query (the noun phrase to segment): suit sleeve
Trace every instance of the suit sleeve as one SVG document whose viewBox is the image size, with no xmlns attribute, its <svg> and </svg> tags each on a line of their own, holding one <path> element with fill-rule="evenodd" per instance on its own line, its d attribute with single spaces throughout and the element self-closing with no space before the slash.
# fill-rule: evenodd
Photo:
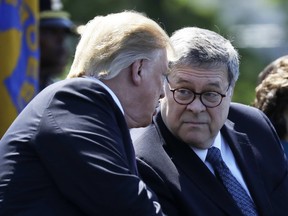
<svg viewBox="0 0 288 216">
<path fill-rule="evenodd" d="M 164 142 L 158 131 L 154 123 L 145 128 L 138 128 L 134 130 L 130 130 L 131 135 L 136 153 L 137 160 L 137 164 L 140 175 L 144 182 L 154 191 L 158 198 L 164 213 L 170 216 L 175 216 L 182 215 L 184 211 L 183 210 L 181 202 L 182 202 L 175 194 L 180 189 L 177 188 L 179 176 L 178 170 L 175 166 L 170 157 L 165 151 L 162 144 Z"/>
<path fill-rule="evenodd" d="M 131 140 L 123 135 L 123 128 L 127 127 L 122 114 L 107 92 L 100 91 L 96 94 L 94 89 L 89 87 L 80 91 L 74 91 L 68 88 L 57 93 L 52 100 L 42 119 L 39 135 L 35 138 L 39 144 L 35 147 L 43 163 L 56 185 L 64 196 L 88 215 L 136 215 L 141 216 L 162 215 L 161 208 L 156 199 L 137 175 L 137 171 L 133 171 L 133 160 L 135 160 L 134 151 L 131 151 Z"/>
<path fill-rule="evenodd" d="M 138 158 L 137 159 L 137 165 L 140 173 L 144 174 L 145 175 L 141 176 L 144 182 L 152 188 L 152 190 L 156 193 L 162 208 L 163 212 L 170 216 L 180 216 L 179 212 L 178 211 L 177 201 L 173 199 L 173 195 L 171 194 L 170 189 L 169 187 L 166 187 L 166 183 L 157 173 L 151 166 L 142 159 Z"/>
</svg>

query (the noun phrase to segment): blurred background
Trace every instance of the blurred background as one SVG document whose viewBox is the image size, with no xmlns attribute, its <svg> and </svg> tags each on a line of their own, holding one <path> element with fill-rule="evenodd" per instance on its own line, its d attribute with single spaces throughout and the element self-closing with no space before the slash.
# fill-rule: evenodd
<svg viewBox="0 0 288 216">
<path fill-rule="evenodd" d="M 104 15 L 108 13 L 131 9 L 143 12 L 160 23 L 170 36 L 172 32 L 179 28 L 187 26 L 196 26 L 212 30 L 231 40 L 233 44 L 238 50 L 241 56 L 240 77 L 235 89 L 233 100 L 241 103 L 250 104 L 254 99 L 258 73 L 271 61 L 283 55 L 288 55 L 288 0 L 181 0 L 82 0 L 63 0 L 64 10 L 69 12 L 73 21 L 78 25 L 84 24 L 97 15 Z"/>
</svg>

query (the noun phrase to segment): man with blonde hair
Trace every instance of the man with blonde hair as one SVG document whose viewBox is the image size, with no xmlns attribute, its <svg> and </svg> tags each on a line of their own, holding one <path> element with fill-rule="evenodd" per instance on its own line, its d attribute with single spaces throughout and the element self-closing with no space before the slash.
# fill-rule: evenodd
<svg viewBox="0 0 288 216">
<path fill-rule="evenodd" d="M 23 111 L 10 127 L 0 142 L 0 216 L 7 216 L 40 216 L 45 216 L 124 215 L 143 216 L 162 215 L 162 211 L 157 199 L 138 176 L 133 148 L 129 132 L 129 128 L 146 126 L 151 123 L 159 99 L 163 97 L 163 80 L 166 75 L 168 66 L 167 56 L 172 50 L 167 34 L 157 23 L 140 13 L 133 11 L 126 11 L 105 16 L 97 16 L 87 24 L 76 49 L 74 61 L 67 79 L 53 84 L 44 89 Z"/>
</svg>

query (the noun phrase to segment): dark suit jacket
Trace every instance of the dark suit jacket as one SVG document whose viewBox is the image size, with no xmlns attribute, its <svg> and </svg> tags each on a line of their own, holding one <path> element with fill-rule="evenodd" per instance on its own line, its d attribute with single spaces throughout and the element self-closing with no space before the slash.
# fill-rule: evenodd
<svg viewBox="0 0 288 216">
<path fill-rule="evenodd" d="M 188 145 L 175 138 L 168 130 L 164 124 L 159 113 L 156 116 L 155 124 L 143 129 L 138 129 L 131 131 L 137 158 L 139 174 L 143 179 L 157 195 L 164 212 L 171 216 L 179 215 L 184 216 L 220 216 L 225 215 L 236 216 L 240 216 L 241 212 L 237 208 L 224 188 L 216 179 L 201 160 Z M 229 145 L 233 153 L 249 189 L 252 197 L 258 209 L 259 215 L 264 216 L 288 216 L 288 187 L 287 164 L 280 142 L 271 124 L 263 113 L 256 109 L 246 106 L 232 103 L 229 114 L 229 119 L 220 131 Z"/>
<path fill-rule="evenodd" d="M 129 132 L 123 114 L 108 92 L 94 81 L 88 78 L 74 78 L 56 83 L 43 90 L 34 99 L 22 112 L 14 122 L 3 137 L 0 143 L 0 216 L 79 216 L 89 215 L 93 216 L 120 215 L 141 215 L 145 216 L 162 215 L 155 198 L 147 189 L 144 184 L 139 178 L 136 166 L 135 155 Z M 158 207 L 158 215 L 156 211 L 156 207 Z"/>
</svg>

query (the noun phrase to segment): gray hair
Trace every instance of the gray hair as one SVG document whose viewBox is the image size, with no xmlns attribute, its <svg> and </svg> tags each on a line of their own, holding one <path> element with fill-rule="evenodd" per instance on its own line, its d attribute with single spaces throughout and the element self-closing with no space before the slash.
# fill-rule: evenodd
<svg viewBox="0 0 288 216">
<path fill-rule="evenodd" d="M 239 56 L 237 50 L 232 46 L 231 42 L 220 35 L 212 31 L 195 27 L 188 27 L 180 29 L 174 32 L 170 38 L 175 51 L 177 56 L 174 60 L 170 62 L 170 67 L 175 68 L 182 65 L 198 67 L 202 67 L 222 65 L 226 65 L 228 70 L 228 80 L 231 86 L 234 86 L 239 76 Z"/>
<path fill-rule="evenodd" d="M 137 60 L 142 59 L 152 60 L 157 52 L 162 49 L 166 49 L 168 54 L 173 53 L 169 38 L 165 31 L 154 21 L 143 14 L 135 11 L 125 11 L 120 13 L 113 13 L 106 16 L 97 16 L 87 23 L 81 36 L 81 38 L 76 48 L 75 57 L 68 75 L 68 78 L 83 76 L 91 76 L 104 79 L 110 79 L 116 76 L 123 69 L 127 67 Z"/>
</svg>

